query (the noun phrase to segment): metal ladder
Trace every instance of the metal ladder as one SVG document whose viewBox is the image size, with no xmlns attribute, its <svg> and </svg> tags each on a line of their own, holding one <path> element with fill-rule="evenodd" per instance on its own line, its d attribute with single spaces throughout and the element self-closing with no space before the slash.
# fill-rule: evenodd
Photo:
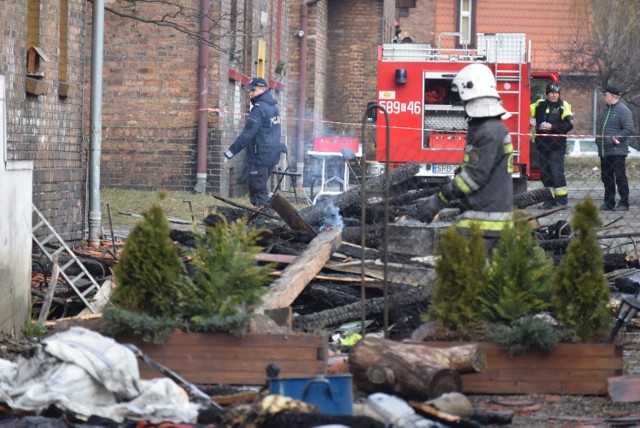
<svg viewBox="0 0 640 428">
<path fill-rule="evenodd" d="M 38 217 L 38 222 L 32 229 L 32 239 L 51 262 L 54 263 L 54 257 L 56 255 L 71 259 L 63 265 L 58 264 L 60 274 L 80 298 L 92 314 L 98 312 L 86 297 L 95 290 L 100 293 L 102 293 L 100 286 L 82 263 L 42 214 L 35 205 L 32 205 L 33 213 Z M 84 292 L 80 291 L 76 284 L 82 277 L 88 280 L 92 283 Z M 82 272 L 72 278 L 66 271 L 74 265 L 78 266 Z M 47 236 L 42 239 L 38 239 L 36 232 L 42 228 L 46 228 Z"/>
</svg>

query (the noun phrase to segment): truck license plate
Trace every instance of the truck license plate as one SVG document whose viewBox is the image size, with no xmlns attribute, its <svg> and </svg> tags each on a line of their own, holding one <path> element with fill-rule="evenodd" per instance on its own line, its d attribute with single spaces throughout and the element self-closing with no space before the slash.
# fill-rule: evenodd
<svg viewBox="0 0 640 428">
<path fill-rule="evenodd" d="M 458 166 L 457 164 L 434 164 L 432 168 L 433 173 L 444 174 L 442 173 L 448 174 L 452 174 Z"/>
</svg>

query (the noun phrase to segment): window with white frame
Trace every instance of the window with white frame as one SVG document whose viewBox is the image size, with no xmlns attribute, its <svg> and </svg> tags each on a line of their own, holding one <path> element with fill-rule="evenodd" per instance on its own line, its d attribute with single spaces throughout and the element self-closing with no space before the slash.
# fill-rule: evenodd
<svg viewBox="0 0 640 428">
<path fill-rule="evenodd" d="M 458 0 L 458 30 L 462 35 L 459 42 L 462 45 L 473 45 L 473 37 L 474 27 L 473 23 L 474 19 L 474 0 Z"/>
</svg>

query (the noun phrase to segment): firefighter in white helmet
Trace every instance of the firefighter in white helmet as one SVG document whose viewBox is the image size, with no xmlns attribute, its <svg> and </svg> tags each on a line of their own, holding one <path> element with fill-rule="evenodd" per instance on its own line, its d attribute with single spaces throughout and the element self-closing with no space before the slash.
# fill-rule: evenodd
<svg viewBox="0 0 640 428">
<path fill-rule="evenodd" d="M 513 149 L 510 135 L 502 120 L 510 116 L 503 106 L 496 87 L 496 80 L 491 70 L 485 64 L 471 64 L 462 69 L 453 80 L 451 90 L 459 93 L 464 106 L 468 124 L 463 164 L 452 180 L 441 187 L 438 193 L 431 196 L 412 210 L 412 216 L 424 222 L 431 222 L 438 212 L 453 200 L 458 200 L 462 213 L 456 221 L 456 226 L 463 232 L 468 231 L 473 223 L 477 223 L 483 232 L 489 249 L 493 248 L 503 228 L 513 222 L 512 206 L 513 202 L 513 185 L 512 181 L 513 161 Z"/>
</svg>

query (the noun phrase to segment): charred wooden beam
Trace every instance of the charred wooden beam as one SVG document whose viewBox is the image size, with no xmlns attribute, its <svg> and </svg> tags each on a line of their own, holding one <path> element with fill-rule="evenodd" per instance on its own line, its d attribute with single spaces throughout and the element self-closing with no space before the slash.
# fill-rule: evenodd
<svg viewBox="0 0 640 428">
<path fill-rule="evenodd" d="M 346 242 L 359 245 L 362 241 L 362 234 L 365 233 L 365 246 L 376 248 L 382 244 L 384 233 L 384 223 L 377 223 L 379 224 L 365 225 L 365 227 L 345 227 L 343 230 L 342 239 Z"/>
<path fill-rule="evenodd" d="M 307 207 L 300 211 L 300 216 L 309 224 L 313 227 L 320 227 L 323 223 L 326 216 L 325 209 L 331 204 L 335 205 L 342 213 L 349 207 L 360 207 L 363 205 L 361 195 L 361 189 L 359 185 L 352 188 L 330 200 L 323 201 L 314 206 Z M 389 171 L 389 184 L 392 186 L 399 184 L 415 176 L 419 170 L 419 165 L 415 163 L 406 163 L 397 168 Z M 385 176 L 378 176 L 367 181 L 365 190 L 369 192 L 380 192 L 384 190 L 385 186 Z"/>
<path fill-rule="evenodd" d="M 362 311 L 361 312 L 362 302 L 359 301 L 354 303 L 336 308 L 294 318 L 293 327 L 304 331 L 309 331 L 339 325 L 347 322 L 361 319 Z M 418 287 L 407 292 L 389 295 L 388 300 L 389 307 L 397 309 L 405 306 L 425 303 L 429 301 L 430 297 L 423 288 Z M 365 314 L 367 317 L 382 314 L 384 310 L 384 297 L 366 299 L 365 306 Z"/>
<path fill-rule="evenodd" d="M 303 231 L 307 233 L 312 237 L 317 237 L 317 232 L 301 218 L 298 212 L 284 196 L 278 191 L 271 198 L 269 202 L 271 206 L 280 216 L 289 227 L 294 230 Z"/>
</svg>

